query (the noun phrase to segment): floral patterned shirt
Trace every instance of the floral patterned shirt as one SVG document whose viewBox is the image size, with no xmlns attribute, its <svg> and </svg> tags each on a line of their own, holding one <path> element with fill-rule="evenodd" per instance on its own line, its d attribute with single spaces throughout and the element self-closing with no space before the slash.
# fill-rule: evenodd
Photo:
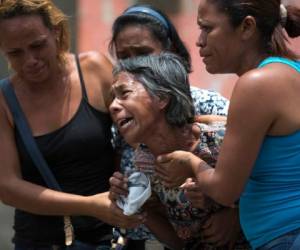
<svg viewBox="0 0 300 250">
<path fill-rule="evenodd" d="M 207 242 L 202 233 L 202 228 L 207 220 L 214 213 L 224 208 L 224 207 L 207 198 L 207 204 L 204 209 L 192 207 L 191 203 L 186 197 L 183 190 L 178 187 L 174 188 L 168 188 L 162 184 L 161 180 L 156 175 L 154 172 L 155 164 L 155 158 L 145 145 L 140 145 L 135 151 L 133 161 L 137 169 L 147 174 L 150 179 L 153 194 L 157 196 L 166 209 L 168 219 L 174 228 L 177 234 L 185 243 L 187 250 L 196 249 L 209 250 L 224 249 L 224 247 L 220 248 L 214 246 Z M 211 166 L 214 167 L 219 153 L 219 149 L 224 137 L 225 131 L 224 123 L 216 123 L 211 125 L 203 124 L 198 124 L 201 130 L 200 135 L 199 142 L 193 153 L 205 161 Z M 241 238 L 237 241 L 234 249 L 251 249 L 241 234 Z"/>
<path fill-rule="evenodd" d="M 195 111 L 196 115 L 222 115 L 226 116 L 228 111 L 229 101 L 219 93 L 211 90 L 202 89 L 197 87 L 191 86 L 191 95 L 194 103 Z M 113 128 L 114 139 L 113 143 L 118 150 L 121 154 L 121 158 L 120 169 L 122 173 L 130 172 L 134 167 L 132 162 L 132 158 L 134 154 L 134 149 L 125 142 L 118 134 L 115 128 Z M 127 230 L 127 237 L 135 240 L 148 239 L 152 239 L 154 238 L 147 228 L 142 225 L 134 229 Z"/>
</svg>

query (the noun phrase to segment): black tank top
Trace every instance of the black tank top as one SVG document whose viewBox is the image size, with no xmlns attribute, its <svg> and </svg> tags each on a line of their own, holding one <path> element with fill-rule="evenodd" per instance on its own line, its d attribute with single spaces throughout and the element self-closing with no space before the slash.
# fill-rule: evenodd
<svg viewBox="0 0 300 250">
<path fill-rule="evenodd" d="M 61 187 L 64 192 L 82 195 L 86 196 L 108 191 L 109 185 L 109 178 L 113 172 L 113 151 L 111 143 L 111 120 L 109 114 L 98 111 L 89 104 L 87 95 L 78 59 L 76 56 L 76 59 L 82 91 L 82 99 L 78 109 L 73 118 L 65 125 L 61 128 L 55 131 L 35 138 L 40 150 Z M 64 244 L 63 216 L 44 216 L 36 215 L 16 209 L 15 216 L 14 230 L 15 230 L 14 242 L 42 245 L 45 244 Z M 76 239 L 91 243 L 96 243 L 100 241 L 102 237 L 111 234 L 111 227 L 96 219 L 91 217 L 76 216 L 72 218 Z M 21 163 L 21 169 L 23 178 L 28 181 L 43 186 L 47 186 L 26 151 L 17 130 L 15 131 L 16 137 L 16 141 Z"/>
</svg>

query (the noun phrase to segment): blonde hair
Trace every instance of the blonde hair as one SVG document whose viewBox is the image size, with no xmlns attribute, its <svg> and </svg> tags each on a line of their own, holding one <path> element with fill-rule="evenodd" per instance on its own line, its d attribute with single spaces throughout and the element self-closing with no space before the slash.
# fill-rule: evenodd
<svg viewBox="0 0 300 250">
<path fill-rule="evenodd" d="M 68 17 L 58 8 L 54 4 L 51 0 L 0 0 L 0 22 L 2 20 L 20 16 L 29 15 L 37 15 L 41 17 L 45 26 L 51 30 L 57 27 L 59 31 L 59 35 L 56 39 L 57 46 L 58 50 L 58 59 L 63 66 L 66 62 L 66 52 L 68 52 L 70 48 L 70 34 L 68 24 Z"/>
</svg>

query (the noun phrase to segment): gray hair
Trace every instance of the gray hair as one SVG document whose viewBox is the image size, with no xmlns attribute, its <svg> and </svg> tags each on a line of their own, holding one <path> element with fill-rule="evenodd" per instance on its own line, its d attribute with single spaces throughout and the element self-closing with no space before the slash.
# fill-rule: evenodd
<svg viewBox="0 0 300 250">
<path fill-rule="evenodd" d="M 181 127 L 189 123 L 193 122 L 195 111 L 190 91 L 190 87 L 188 78 L 188 74 L 183 64 L 182 59 L 174 54 L 167 52 L 155 55 L 142 56 L 120 60 L 115 67 L 113 71 L 114 76 L 122 72 L 127 72 L 132 74 L 136 80 L 140 82 L 145 88 L 148 93 L 153 97 L 157 97 L 161 100 L 170 99 L 166 109 L 166 119 L 169 124 L 173 126 Z"/>
</svg>

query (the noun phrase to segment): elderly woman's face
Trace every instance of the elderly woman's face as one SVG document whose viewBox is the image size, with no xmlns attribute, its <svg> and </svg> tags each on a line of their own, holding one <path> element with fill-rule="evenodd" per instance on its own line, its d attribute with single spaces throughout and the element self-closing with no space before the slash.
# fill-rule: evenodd
<svg viewBox="0 0 300 250">
<path fill-rule="evenodd" d="M 109 108 L 113 120 L 121 134 L 128 143 L 142 143 L 146 137 L 151 136 L 155 128 L 156 123 L 164 114 L 161 110 L 159 98 L 151 97 L 142 84 L 134 79 L 133 75 L 126 72 L 121 72 L 115 77 L 112 88 L 114 98 Z"/>
<path fill-rule="evenodd" d="M 153 36 L 150 30 L 146 27 L 142 25 L 128 25 L 117 35 L 115 44 L 116 48 L 116 55 L 118 59 L 123 59 L 137 56 L 142 55 L 155 54 L 159 54 L 162 50 L 162 46 L 160 42 Z"/>
</svg>

